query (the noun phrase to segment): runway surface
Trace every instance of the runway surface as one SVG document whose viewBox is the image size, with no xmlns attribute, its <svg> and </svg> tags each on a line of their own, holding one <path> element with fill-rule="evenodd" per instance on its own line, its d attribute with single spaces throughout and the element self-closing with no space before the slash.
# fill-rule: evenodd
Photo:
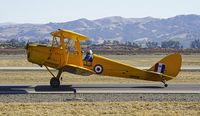
<svg viewBox="0 0 200 116">
<path fill-rule="evenodd" d="M 199 95 L 200 91 L 200 84 L 168 84 L 170 85 L 166 88 L 162 86 L 164 85 L 162 83 L 160 84 L 154 83 L 156 84 L 146 84 L 140 83 L 142 84 L 81 84 L 65 85 L 61 85 L 61 87 L 57 88 L 52 88 L 48 85 L 0 85 L 0 94 L 22 94 L 41 93 L 198 93 Z"/>
</svg>

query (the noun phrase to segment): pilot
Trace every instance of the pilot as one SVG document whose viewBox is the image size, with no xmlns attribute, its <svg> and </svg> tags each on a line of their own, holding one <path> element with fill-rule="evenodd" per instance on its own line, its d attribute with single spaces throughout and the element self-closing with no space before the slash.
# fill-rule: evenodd
<svg viewBox="0 0 200 116">
<path fill-rule="evenodd" d="M 92 53 L 93 54 L 92 50 L 90 50 L 86 52 L 86 55 L 84 59 L 86 61 L 92 62 L 93 57 Z"/>
</svg>

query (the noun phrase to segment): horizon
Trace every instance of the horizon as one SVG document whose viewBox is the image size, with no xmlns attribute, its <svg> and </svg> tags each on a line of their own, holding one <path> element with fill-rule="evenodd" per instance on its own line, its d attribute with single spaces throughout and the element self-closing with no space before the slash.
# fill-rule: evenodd
<svg viewBox="0 0 200 116">
<path fill-rule="evenodd" d="M 74 0 L 73 1 L 69 0 L 56 0 L 58 1 L 50 0 L 41 0 L 43 1 L 37 0 L 19 0 L 15 1 L 8 0 L 4 1 L 1 1 L 0 8 L 0 14 L 2 14 L 0 19 L 0 23 L 13 23 L 22 24 L 26 23 L 37 24 L 43 24 L 51 22 L 66 22 L 76 20 L 83 18 L 90 20 L 100 19 L 101 18 L 115 16 L 120 16 L 126 18 L 138 18 L 149 17 L 162 18 L 160 19 L 172 17 L 179 15 L 183 15 L 192 14 L 200 15 L 200 1 L 196 0 L 191 1 L 183 0 L 170 0 L 166 1 L 154 0 L 149 1 L 143 0 L 138 1 L 136 0 L 126 0 L 126 2 L 122 1 L 110 0 L 109 1 L 105 0 L 98 1 L 92 0 L 86 0 L 82 1 Z"/>
</svg>

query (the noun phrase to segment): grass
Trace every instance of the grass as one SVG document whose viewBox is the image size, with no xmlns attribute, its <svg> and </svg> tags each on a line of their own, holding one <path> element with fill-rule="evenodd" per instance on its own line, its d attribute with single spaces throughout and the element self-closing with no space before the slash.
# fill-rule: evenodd
<svg viewBox="0 0 200 116">
<path fill-rule="evenodd" d="M 17 84 L 49 84 L 49 81 L 52 76 L 46 71 L 1 71 L 0 74 L 0 84 L 12 84 L 10 83 Z M 96 75 L 86 76 L 82 76 L 71 74 L 64 72 L 62 75 L 63 79 L 62 84 L 68 84 L 87 83 L 152 83 L 152 82 L 140 80 L 133 79 L 127 78 L 112 77 Z M 200 83 L 200 72 L 187 72 L 183 71 L 185 72 L 180 72 L 178 76 L 174 79 L 169 81 L 168 83 Z M 55 75 L 57 72 L 57 71 L 53 71 Z"/>
<path fill-rule="evenodd" d="M 167 55 L 106 55 L 104 56 L 124 63 L 129 64 L 133 66 L 145 66 L 149 67 L 151 66 L 161 59 Z M 38 66 L 34 64 L 28 62 L 26 58 L 26 55 L 0 55 L 0 67 L 5 66 L 19 66 L 17 67 L 24 66 Z M 183 59 L 183 62 L 182 66 L 200 66 L 200 55 L 198 54 L 196 55 L 182 55 Z"/>
<path fill-rule="evenodd" d="M 134 101 L 130 102 L 78 102 L 56 103 L 25 103 L 0 103 L 0 115 L 16 115 L 14 116 L 21 115 L 32 115 L 30 116 L 37 115 L 42 115 L 40 116 L 49 115 L 79 115 L 92 116 L 96 115 L 117 116 L 130 116 L 135 115 L 139 116 L 150 115 L 158 116 L 163 115 L 170 116 L 168 115 L 184 116 L 182 115 L 188 116 L 192 115 L 195 116 L 199 116 L 200 114 L 200 102 L 141 102 Z"/>
<path fill-rule="evenodd" d="M 19 67 L 34 66 L 38 66 L 35 64 L 31 64 L 33 63 L 28 62 L 25 55 L 0 55 L 0 67 L 9 67 L 14 66 Z"/>
<path fill-rule="evenodd" d="M 151 66 L 166 56 L 167 55 L 120 55 L 122 56 L 118 55 L 107 55 L 106 57 L 117 60 L 118 61 L 128 64 L 132 65 L 133 66 L 145 66 L 149 67 Z M 199 54 L 197 55 L 182 55 L 182 64 L 183 68 L 185 66 L 200 66 L 200 56 Z"/>
</svg>

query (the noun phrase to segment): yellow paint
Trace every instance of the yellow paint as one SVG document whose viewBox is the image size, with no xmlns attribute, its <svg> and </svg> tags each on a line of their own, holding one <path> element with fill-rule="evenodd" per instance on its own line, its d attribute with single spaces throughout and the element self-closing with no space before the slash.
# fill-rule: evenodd
<svg viewBox="0 0 200 116">
<path fill-rule="evenodd" d="M 173 54 L 166 57 L 159 61 L 158 63 L 162 63 L 166 65 L 166 69 L 164 73 L 165 74 L 158 73 L 153 70 L 155 70 L 155 66 L 156 64 L 152 66 L 149 70 L 142 70 L 129 65 L 118 62 L 95 54 L 93 54 L 93 62 L 83 61 L 81 49 L 80 42 L 87 40 L 89 40 L 89 38 L 83 35 L 68 30 L 64 30 L 60 29 L 59 30 L 51 33 L 53 37 L 51 46 L 31 44 L 30 43 L 27 47 L 27 57 L 28 61 L 39 65 L 42 66 L 44 65 L 50 67 L 57 69 L 63 69 L 63 71 L 69 72 L 82 75 L 88 75 L 93 74 L 96 72 L 101 75 L 105 75 L 119 77 L 139 79 L 153 81 L 162 81 L 163 76 L 166 80 L 174 79 L 173 78 L 179 73 L 181 65 L 182 60 L 180 54 Z"/>
<path fill-rule="evenodd" d="M 164 74 L 174 76 L 172 77 L 176 77 L 177 76 L 179 72 L 181 67 L 182 59 L 180 54 L 176 53 L 176 54 L 169 55 L 158 62 L 159 63 L 161 63 L 166 64 L 166 68 Z M 154 65 L 147 71 L 154 71 L 155 65 Z"/>
<path fill-rule="evenodd" d="M 31 44 L 28 45 L 27 54 L 28 54 L 27 57 L 28 61 L 35 63 L 41 66 L 44 65 L 54 68 L 58 69 L 63 67 L 68 64 L 72 64 L 78 66 L 82 66 L 83 68 L 82 54 L 81 52 L 80 41 L 88 40 L 90 39 L 80 34 L 78 34 L 74 32 L 66 30 L 61 30 L 61 29 L 59 30 L 51 33 L 53 37 L 52 41 L 52 45 L 50 46 L 41 45 Z M 67 45 L 67 42 L 69 41 L 73 42 L 75 43 L 71 46 Z M 64 40 L 68 40 L 66 43 L 65 44 Z M 55 38 L 58 37 L 60 38 Z M 72 48 L 69 48 L 70 47 Z"/>
<path fill-rule="evenodd" d="M 55 37 L 63 37 L 64 39 L 67 38 L 65 39 L 69 38 L 75 41 L 77 41 L 77 39 L 80 41 L 91 40 L 89 38 L 81 34 L 68 30 L 58 29 L 58 31 L 52 32 L 51 35 Z"/>
<path fill-rule="evenodd" d="M 92 64 L 92 66 L 88 67 L 90 70 L 94 70 L 95 66 L 99 64 L 103 67 L 103 72 L 100 74 L 103 75 L 113 76 L 120 77 L 131 78 L 144 80 L 155 81 L 160 81 L 162 80 L 161 76 L 164 76 L 166 80 L 169 80 L 176 76 L 180 70 L 181 64 L 181 58 L 180 54 L 172 54 L 162 59 L 159 63 L 163 63 L 166 64 L 166 70 L 163 74 L 155 72 L 154 73 L 155 64 L 153 67 L 146 71 L 147 70 L 142 70 L 129 65 L 118 62 L 104 57 L 100 56 L 94 54 L 94 58 Z"/>
</svg>

